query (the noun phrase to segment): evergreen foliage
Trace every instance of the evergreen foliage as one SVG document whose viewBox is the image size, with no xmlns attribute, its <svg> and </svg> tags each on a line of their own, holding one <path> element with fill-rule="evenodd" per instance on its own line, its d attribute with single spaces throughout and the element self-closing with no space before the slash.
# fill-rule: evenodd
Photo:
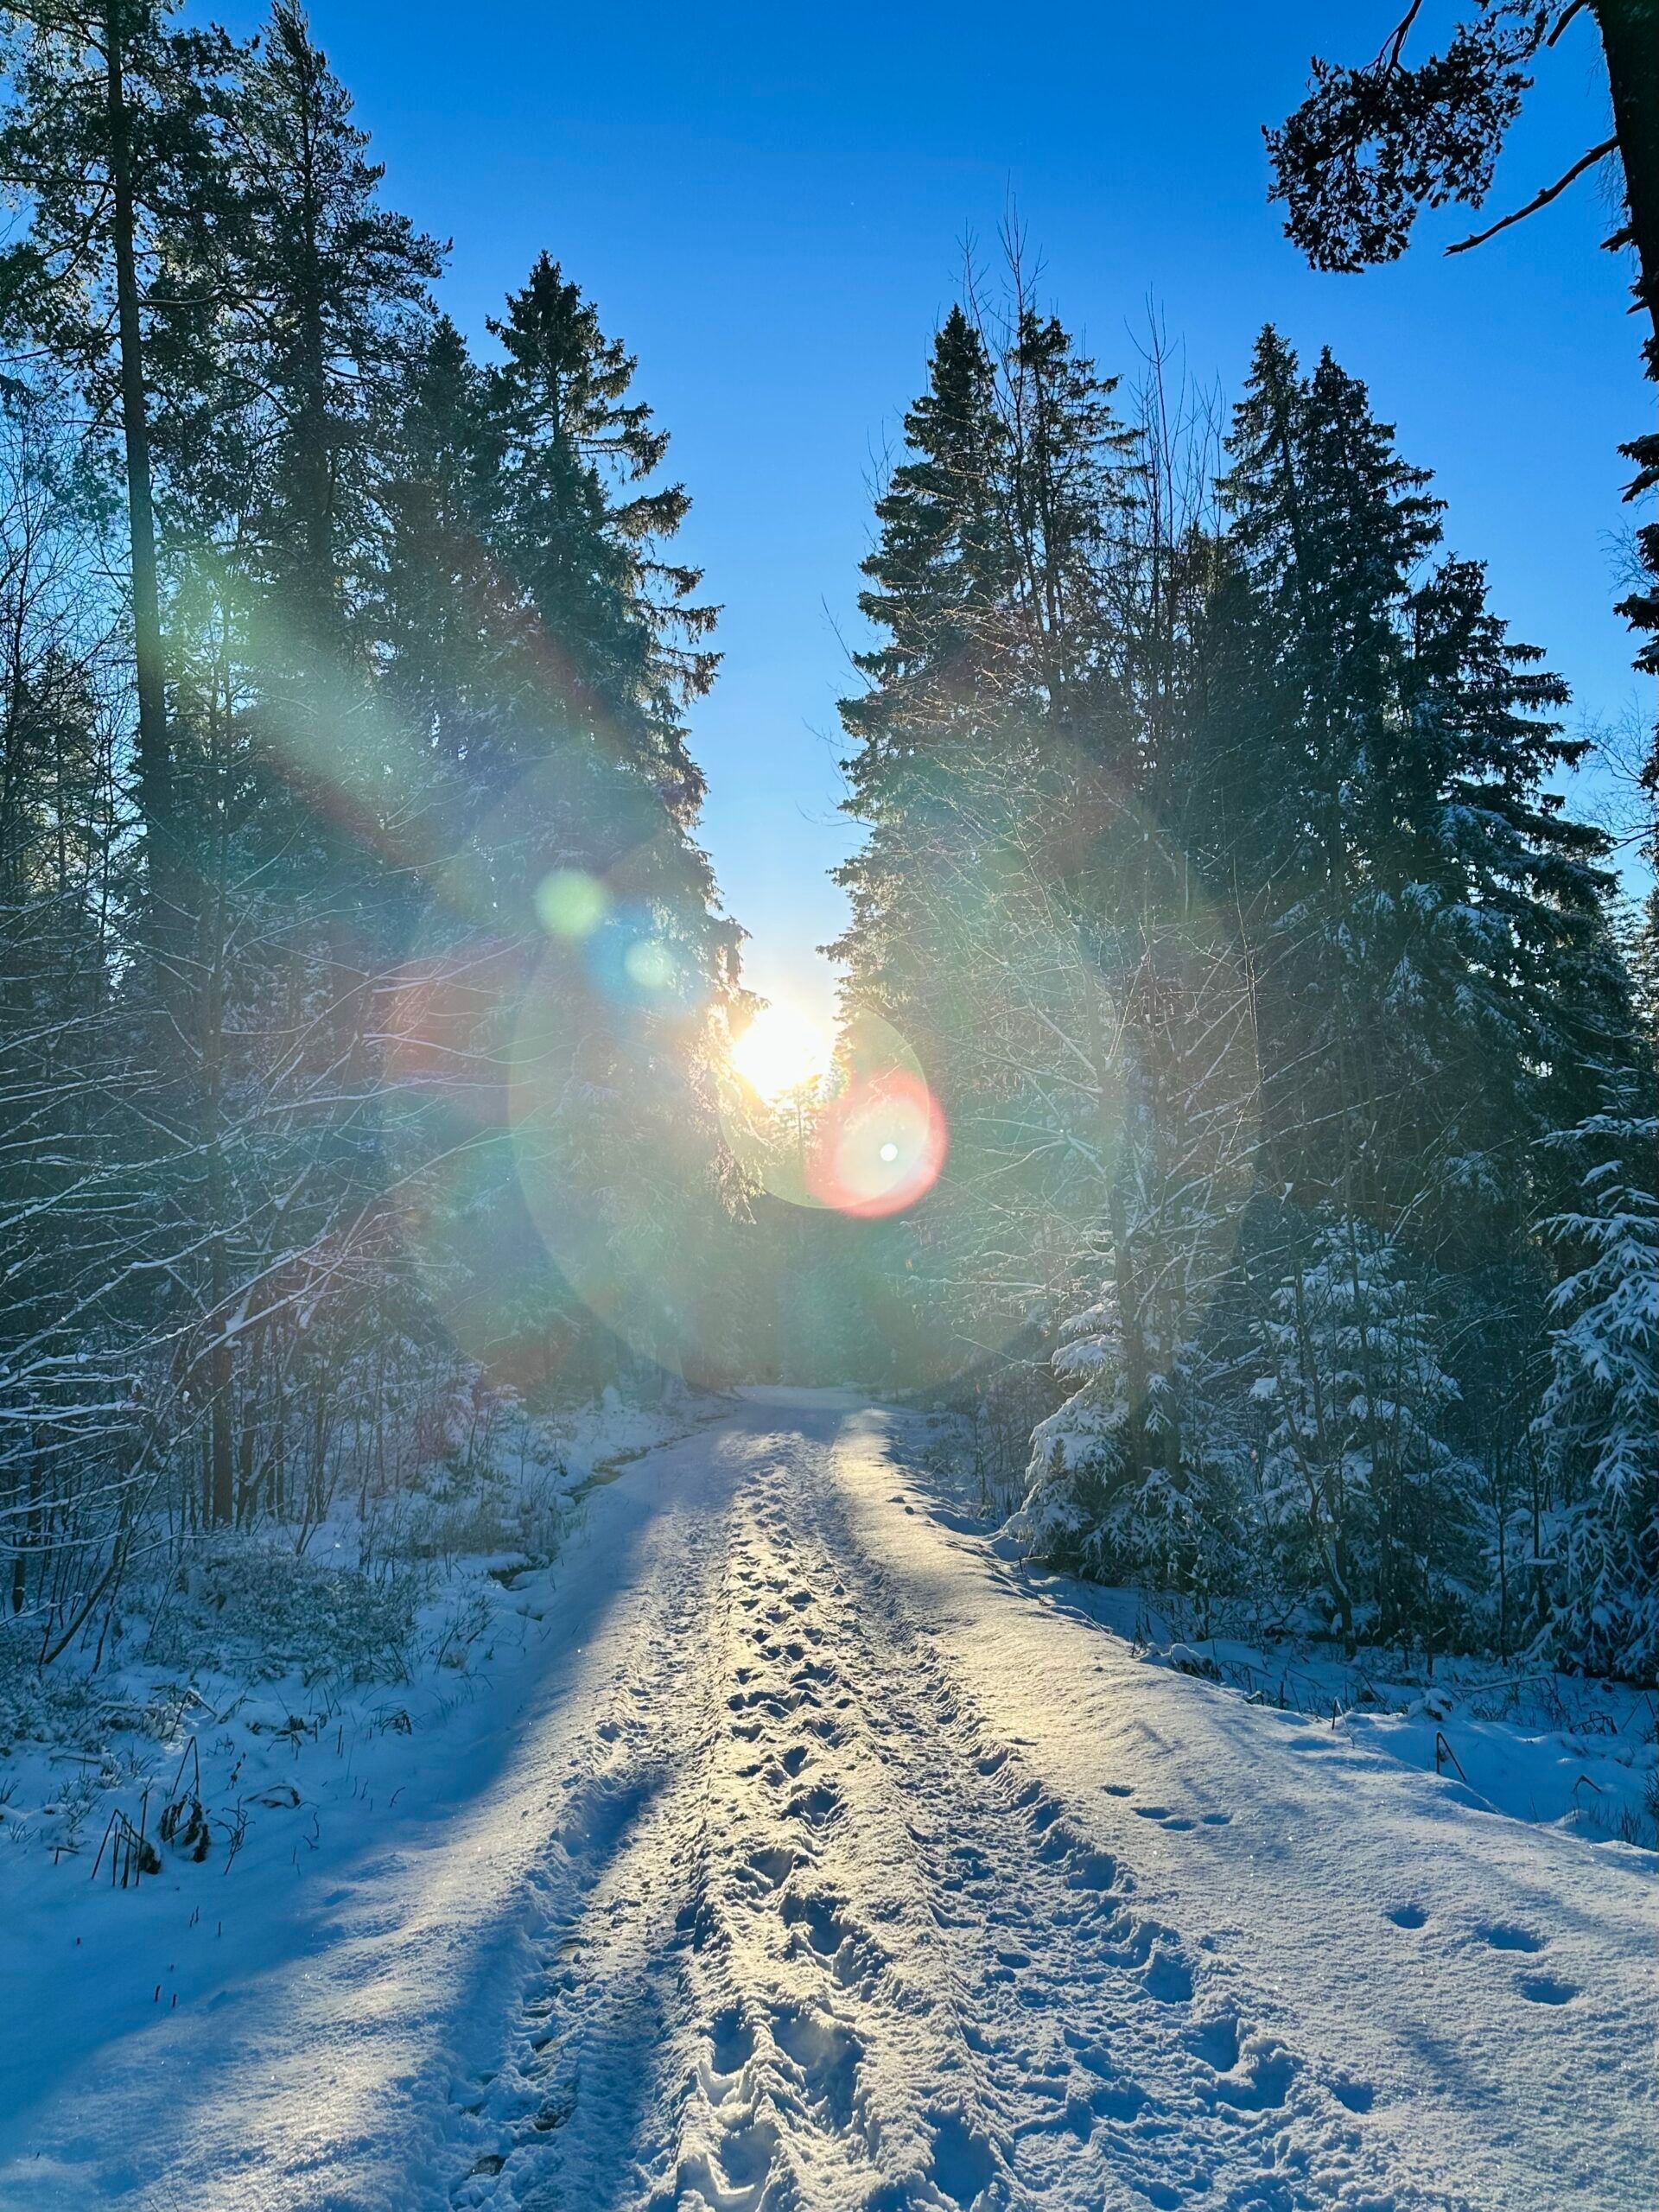
<svg viewBox="0 0 1659 2212">
<path fill-rule="evenodd" d="M 1096 372 L 1026 300 L 1018 273 L 1001 344 L 958 308 L 942 327 L 906 453 L 880 502 L 866 608 L 884 638 L 860 663 L 872 689 L 849 704 L 851 806 L 868 837 L 852 865 L 848 999 L 906 1024 L 951 1118 L 952 1150 L 941 1188 L 895 1236 L 890 1267 L 923 1323 L 931 1375 L 970 1403 L 1020 1393 L 1035 1427 L 1017 1531 L 1040 1554 L 1209 1599 L 1246 1594 L 1342 1641 L 1514 1648 L 1541 1632 L 1582 1662 L 1652 1670 L 1627 1599 L 1606 1595 L 1599 1645 L 1583 1592 L 1638 1581 L 1656 1444 L 1629 1415 L 1642 1357 L 1633 1203 L 1619 1200 L 1618 1238 L 1568 1212 L 1564 1130 L 1595 1128 L 1599 1084 L 1650 1097 L 1651 1071 L 1614 922 L 1606 842 L 1557 796 L 1582 747 L 1561 730 L 1565 687 L 1491 609 L 1480 566 L 1445 549 L 1442 506 L 1353 378 L 1326 353 L 1306 372 L 1274 331 L 1263 332 L 1221 457 L 1154 349 L 1136 423 L 1126 433 Z M 1634 1273 L 1618 1287 L 1566 1262 L 1600 1237 Z M 1620 1419 L 1626 1440 L 1612 1475 L 1594 1472 Z M 1604 1324 L 1624 1348 L 1586 1350 Z"/>
<path fill-rule="evenodd" d="M 1612 130 L 1521 206 L 1446 251 L 1459 255 L 1538 213 L 1586 175 L 1612 176 L 1621 217 L 1605 245 L 1628 251 L 1635 265 L 1632 311 L 1643 317 L 1643 358 L 1649 378 L 1659 382 L 1659 8 L 1653 0 L 1484 0 L 1453 27 L 1443 48 L 1414 62 L 1406 54 L 1421 8 L 1412 4 L 1370 61 L 1354 67 L 1316 59 L 1306 98 L 1282 126 L 1265 133 L 1275 176 L 1272 194 L 1287 207 L 1286 232 L 1316 268 L 1351 271 L 1399 257 L 1422 207 L 1484 204 L 1505 138 L 1522 110 L 1540 66 L 1574 48 L 1567 35 L 1578 17 L 1599 51 L 1591 67 L 1605 79 Z M 1637 468 L 1626 497 L 1649 510 L 1635 532 L 1642 579 L 1618 608 L 1643 636 L 1637 666 L 1659 674 L 1659 524 L 1650 512 L 1659 484 L 1659 433 L 1647 431 L 1621 448 Z M 1659 728 L 1650 733 L 1643 779 L 1650 793 L 1659 792 Z"/>
<path fill-rule="evenodd" d="M 1650 1680 L 1659 1669 L 1659 1116 L 1642 1103 L 1637 1084 L 1626 1074 L 1611 1083 L 1600 1109 L 1571 1129 L 1552 1133 L 1551 1144 L 1586 1161 L 1578 1205 L 1544 1222 L 1543 1232 L 1572 1263 L 1550 1295 L 1552 1373 L 1535 1421 L 1539 1446 L 1552 1479 L 1562 1530 L 1557 1560 L 1560 1593 L 1548 1640 L 1557 1653 L 1590 1670 Z"/>
</svg>

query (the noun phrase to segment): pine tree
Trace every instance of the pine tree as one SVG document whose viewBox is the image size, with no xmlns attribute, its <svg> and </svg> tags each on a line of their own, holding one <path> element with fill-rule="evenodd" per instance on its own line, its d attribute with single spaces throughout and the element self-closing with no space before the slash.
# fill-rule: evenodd
<svg viewBox="0 0 1659 2212">
<path fill-rule="evenodd" d="M 99 575 L 105 556 L 98 502 L 77 480 L 73 396 L 13 381 L 0 405 L 0 1602 L 49 1654 L 54 1611 L 99 1580 L 110 1546 L 154 1480 L 130 1376 L 143 1322 L 120 1298 L 149 1214 L 155 1087 L 139 1023 L 121 989 L 124 855 L 134 832 L 118 759 L 126 658 L 118 613 Z M 75 1573 L 67 1575 L 64 1532 L 79 1545 Z"/>
<path fill-rule="evenodd" d="M 1318 268 L 1351 271 L 1395 259 L 1406 248 L 1419 210 L 1454 200 L 1479 207 L 1491 185 L 1497 156 L 1532 87 L 1534 65 L 1549 53 L 1586 0 L 1571 0 L 1559 8 L 1531 0 L 1484 0 L 1475 15 L 1455 24 L 1443 50 L 1411 65 L 1403 55 L 1420 10 L 1413 5 L 1370 64 L 1353 68 L 1316 59 L 1306 97 L 1282 127 L 1266 134 L 1275 175 L 1273 196 L 1287 202 L 1287 233 Z M 1634 250 L 1633 311 L 1646 318 L 1641 350 L 1649 378 L 1659 381 L 1659 23 L 1650 0 L 1589 0 L 1611 110 L 1612 131 L 1524 206 L 1446 250 L 1463 253 L 1540 211 L 1587 172 L 1616 175 L 1622 218 L 1605 246 Z M 1649 519 L 1637 531 L 1637 550 L 1647 575 L 1618 609 L 1645 636 L 1637 665 L 1659 673 L 1659 524 Z M 1626 498 L 1647 499 L 1659 485 L 1659 434 L 1649 430 L 1621 448 L 1637 467 Z M 1646 779 L 1659 786 L 1659 732 L 1649 741 Z"/>
</svg>

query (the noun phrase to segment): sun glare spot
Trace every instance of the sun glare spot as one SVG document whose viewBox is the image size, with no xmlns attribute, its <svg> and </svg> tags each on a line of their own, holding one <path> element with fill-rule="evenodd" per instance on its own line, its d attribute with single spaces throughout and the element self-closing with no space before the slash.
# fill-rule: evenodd
<svg viewBox="0 0 1659 2212">
<path fill-rule="evenodd" d="M 563 868 L 551 872 L 536 889 L 534 902 L 538 919 L 550 935 L 572 940 L 586 939 L 598 926 L 609 907 L 609 895 L 604 884 L 582 870 Z"/>
<path fill-rule="evenodd" d="M 652 993 L 664 993 L 671 989 L 677 979 L 677 969 L 671 949 L 660 939 L 645 938 L 631 946 L 625 956 L 623 965 L 629 980 L 639 988 Z"/>
<path fill-rule="evenodd" d="M 774 1004 L 764 1007 L 734 1043 L 732 1058 L 738 1073 L 765 1099 L 771 1100 L 825 1075 L 830 1058 L 830 1041 L 825 1033 L 805 1017 L 784 1006 Z"/>
</svg>

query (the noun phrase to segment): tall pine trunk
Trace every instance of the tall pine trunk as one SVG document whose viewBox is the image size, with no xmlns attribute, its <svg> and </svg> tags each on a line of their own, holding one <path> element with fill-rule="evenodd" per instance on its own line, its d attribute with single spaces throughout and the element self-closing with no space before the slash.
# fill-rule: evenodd
<svg viewBox="0 0 1659 2212">
<path fill-rule="evenodd" d="M 1605 58 L 1629 218 L 1625 234 L 1638 259 L 1637 302 L 1647 312 L 1650 327 L 1643 350 L 1649 378 L 1659 385 L 1659 0 L 1594 0 L 1594 11 Z M 1637 543 L 1647 575 L 1643 585 L 1622 602 L 1618 611 L 1647 636 L 1637 665 L 1659 676 L 1659 524 L 1650 519 L 1637 531 Z M 1623 449 L 1638 469 L 1628 496 L 1651 495 L 1659 483 L 1659 426 L 1643 433 Z M 1644 777 L 1651 794 L 1659 794 L 1659 723 L 1656 723 Z M 1658 834 L 1647 856 L 1659 861 Z"/>
<path fill-rule="evenodd" d="M 137 771 L 157 945 L 164 965 L 179 920 L 177 873 L 149 437 L 136 251 L 136 222 L 130 115 L 124 82 L 124 40 L 127 0 L 109 0 L 105 10 L 107 110 L 123 430 L 127 483 L 137 719 Z"/>
<path fill-rule="evenodd" d="M 1594 10 L 1606 62 L 1618 144 L 1624 171 L 1629 215 L 1629 237 L 1638 260 L 1637 296 L 1653 325 L 1647 347 L 1650 372 L 1659 372 L 1659 0 L 1595 0 Z"/>
</svg>

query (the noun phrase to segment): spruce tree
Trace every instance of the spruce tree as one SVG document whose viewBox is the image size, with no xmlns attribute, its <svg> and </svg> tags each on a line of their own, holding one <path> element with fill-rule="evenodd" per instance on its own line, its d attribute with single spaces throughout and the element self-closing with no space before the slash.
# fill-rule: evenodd
<svg viewBox="0 0 1659 2212">
<path fill-rule="evenodd" d="M 650 406 L 628 396 L 637 365 L 620 341 L 603 334 L 594 306 L 544 253 L 491 329 L 506 356 L 487 385 L 493 465 L 492 546 L 558 651 L 558 704 L 569 729 L 630 773 L 645 775 L 674 820 L 689 824 L 701 804 L 703 783 L 687 751 L 680 709 L 711 683 L 718 658 L 705 644 L 715 612 L 693 600 L 701 573 L 666 557 L 665 544 L 681 527 L 690 502 L 677 483 L 642 489 L 666 455 L 668 435 L 652 424 Z"/>
<path fill-rule="evenodd" d="M 903 418 L 906 458 L 895 466 L 874 508 L 880 541 L 861 566 L 868 582 L 859 599 L 860 612 L 886 635 L 854 658 L 870 689 L 842 702 L 842 723 L 862 748 L 849 765 L 857 796 L 874 801 L 877 779 L 891 753 L 905 758 L 927 747 L 929 732 L 947 736 L 952 707 L 979 714 L 1008 677 L 1012 639 L 1007 606 L 1014 562 L 1006 482 L 1007 434 L 997 406 L 995 367 L 982 334 L 959 304 L 953 306 L 933 340 L 927 388 Z"/>
<path fill-rule="evenodd" d="M 1313 1206 L 1332 1204 L 1402 1220 L 1414 1209 L 1446 1243 L 1524 1219 L 1528 1135 L 1560 1118 L 1555 1100 L 1592 1044 L 1603 1056 L 1630 1033 L 1629 994 L 1607 925 L 1604 839 L 1568 816 L 1545 785 L 1582 753 L 1552 716 L 1566 691 L 1490 613 L 1478 566 L 1447 557 L 1427 570 L 1441 532 L 1426 474 L 1401 461 L 1358 385 L 1326 357 L 1307 379 L 1269 331 L 1236 420 L 1225 492 L 1249 585 L 1253 715 L 1266 756 L 1255 874 L 1270 1173 Z"/>
<path fill-rule="evenodd" d="M 367 157 L 368 135 L 353 121 L 352 99 L 313 41 L 304 10 L 293 0 L 279 0 L 243 67 L 229 111 L 228 150 L 236 187 L 235 278 L 241 324 L 238 365 L 249 404 L 265 412 L 262 496 L 251 518 L 281 622 L 296 629 L 302 654 L 340 650 L 337 624 L 360 596 L 370 515 L 399 370 L 442 261 L 439 248 L 378 197 L 384 169 Z"/>
</svg>

